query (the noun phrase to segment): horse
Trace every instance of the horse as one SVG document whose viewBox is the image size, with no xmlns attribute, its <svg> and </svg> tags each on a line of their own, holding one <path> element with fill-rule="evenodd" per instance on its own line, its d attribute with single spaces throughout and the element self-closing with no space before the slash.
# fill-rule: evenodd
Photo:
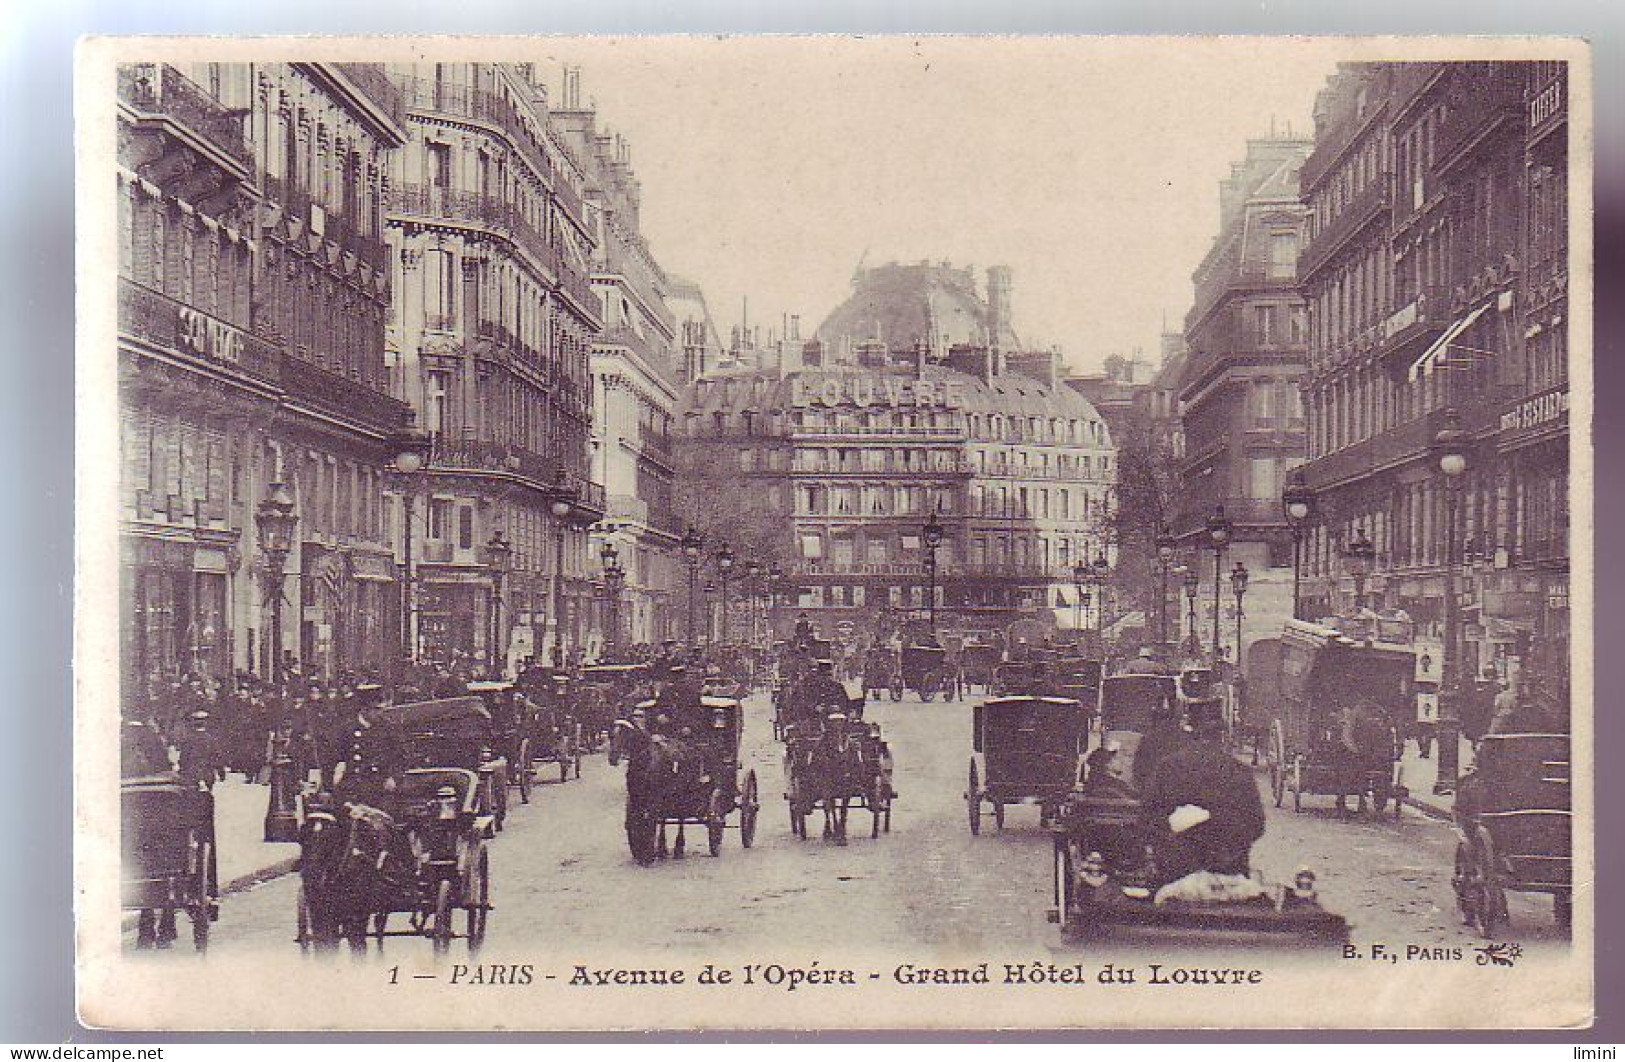
<svg viewBox="0 0 1625 1062">
<path fill-rule="evenodd" d="M 853 797 L 872 795 L 877 766 L 869 762 L 859 733 L 849 725 L 845 713 L 833 713 L 827 717 L 820 731 L 803 749 L 801 765 L 811 800 L 807 802 L 808 809 L 815 804 L 821 806 L 824 813 L 823 837 L 843 847 L 847 842 L 847 825 L 850 803 Z M 872 836 L 878 835 L 879 811 L 871 806 L 873 817 Z"/>
<path fill-rule="evenodd" d="M 1368 796 L 1375 811 L 1380 812 L 1390 795 L 1392 767 L 1396 753 L 1393 730 L 1386 715 L 1373 705 L 1362 703 L 1347 707 L 1340 714 L 1335 746 L 1339 754 L 1338 812 L 1346 812 L 1346 796 L 1355 795 L 1358 799 L 1356 813 L 1366 813 Z"/>
<path fill-rule="evenodd" d="M 336 947 L 340 940 L 347 940 L 354 951 L 364 950 L 370 920 L 388 905 L 383 901 L 390 884 L 385 871 L 393 822 L 387 814 L 364 805 L 348 804 L 333 808 L 317 808 L 308 812 L 300 840 L 301 904 L 301 945 L 326 950 Z"/>
<path fill-rule="evenodd" d="M 617 720 L 611 741 L 610 762 L 617 765 L 623 758 L 627 764 L 627 791 L 625 826 L 629 847 L 637 864 L 646 866 L 668 854 L 666 826 L 669 810 L 698 781 L 700 763 L 682 740 L 652 733 L 634 721 Z M 672 858 L 683 858 L 686 848 L 685 826 L 679 821 L 677 835 L 669 851 Z"/>
</svg>

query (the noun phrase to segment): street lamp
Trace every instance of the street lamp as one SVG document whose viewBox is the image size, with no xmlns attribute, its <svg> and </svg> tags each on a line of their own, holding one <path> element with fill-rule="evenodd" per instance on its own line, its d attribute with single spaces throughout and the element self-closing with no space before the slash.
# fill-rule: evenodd
<svg viewBox="0 0 1625 1062">
<path fill-rule="evenodd" d="M 549 511 L 556 522 L 556 539 L 553 596 L 554 630 L 552 644 L 552 661 L 555 668 L 565 667 L 564 616 L 564 579 L 566 520 L 574 509 L 575 491 L 569 486 L 566 471 L 562 465 L 556 469 Z"/>
<path fill-rule="evenodd" d="M 620 599 L 626 576 L 626 570 L 619 564 L 618 553 L 613 543 L 606 541 L 600 551 L 607 601 L 606 629 L 604 651 L 605 659 L 612 659 L 619 642 L 621 633 L 620 612 Z"/>
<path fill-rule="evenodd" d="M 415 663 L 417 654 L 415 576 L 413 554 L 415 531 L 415 506 L 418 487 L 415 476 L 426 467 L 427 461 L 423 451 L 426 440 L 416 436 L 408 436 L 402 442 L 402 447 L 394 458 L 394 466 L 404 479 L 403 506 L 403 566 L 401 586 L 401 634 L 402 656 L 408 663 Z"/>
<path fill-rule="evenodd" d="M 1221 649 L 1220 616 L 1221 585 L 1223 578 L 1223 562 L 1232 527 L 1231 522 L 1227 519 L 1223 505 L 1217 505 L 1205 524 L 1209 542 L 1214 551 L 1213 630 L 1212 652 L 1216 663 Z"/>
<path fill-rule="evenodd" d="M 266 595 L 271 605 L 271 680 L 279 690 L 283 682 L 282 649 L 282 607 L 286 562 L 293 545 L 298 517 L 294 514 L 295 500 L 282 482 L 273 482 L 268 485 L 268 494 L 256 507 L 255 515 L 259 546 L 266 559 Z"/>
<path fill-rule="evenodd" d="M 938 517 L 938 512 L 934 508 L 922 530 L 924 543 L 926 550 L 926 567 L 928 582 L 928 607 L 929 627 L 933 638 L 937 633 L 936 614 L 936 552 L 942 542 L 944 530 Z"/>
<path fill-rule="evenodd" d="M 721 601 L 721 614 L 718 640 L 725 645 L 729 642 L 731 635 L 729 617 L 729 601 L 728 588 L 729 576 L 735 560 L 735 556 L 729 545 L 725 541 L 715 556 L 719 577 Z"/>
<path fill-rule="evenodd" d="M 506 672 L 506 640 L 502 620 L 502 595 L 504 578 L 511 568 L 513 550 L 500 529 L 496 529 L 486 544 L 485 549 L 493 583 L 490 634 L 491 657 L 493 669 L 493 678 L 499 678 Z"/>
<path fill-rule="evenodd" d="M 1168 641 L 1167 606 L 1169 568 L 1175 553 L 1175 540 L 1169 527 L 1165 524 L 1160 528 L 1155 540 L 1158 558 L 1159 574 L 1158 618 L 1159 626 L 1159 642 L 1165 645 Z"/>
<path fill-rule="evenodd" d="M 1093 564 L 1093 582 L 1096 588 L 1096 617 L 1098 649 L 1104 659 L 1105 648 L 1104 633 L 1107 602 L 1107 591 L 1110 580 L 1110 565 L 1104 551 L 1098 553 Z"/>
<path fill-rule="evenodd" d="M 715 602 L 717 591 L 717 587 L 715 583 L 709 580 L 704 584 L 703 591 L 706 603 L 707 627 L 706 637 L 708 642 L 714 645 L 717 641 L 717 629 L 716 606 Z"/>
<path fill-rule="evenodd" d="M 1357 528 L 1353 536 L 1344 548 L 1343 555 L 1347 562 L 1355 584 L 1354 610 L 1356 617 L 1366 608 L 1365 589 L 1366 579 L 1376 554 L 1375 546 L 1362 529 Z"/>
<path fill-rule="evenodd" d="M 1084 627 L 1083 620 L 1083 612 L 1087 602 L 1087 593 L 1085 588 L 1089 583 L 1093 573 L 1092 567 L 1084 560 L 1080 560 L 1074 566 L 1072 572 L 1077 596 L 1075 606 L 1075 627 L 1081 642 Z"/>
<path fill-rule="evenodd" d="M 1443 416 L 1443 425 L 1433 440 L 1430 453 L 1445 480 L 1446 510 L 1445 544 L 1446 548 L 1444 637 L 1441 666 L 1442 687 L 1439 701 L 1437 778 L 1433 792 L 1441 795 L 1455 792 L 1459 764 L 1460 702 L 1465 690 L 1460 680 L 1461 658 L 1457 585 L 1457 568 L 1459 564 L 1457 522 L 1460 481 L 1469 465 L 1465 435 L 1459 427 L 1459 417 L 1454 409 L 1445 409 Z"/>
<path fill-rule="evenodd" d="M 1236 646 L 1235 671 L 1239 675 L 1242 661 L 1243 609 L 1243 600 L 1247 589 L 1250 572 L 1239 559 L 1234 565 L 1230 573 L 1230 580 L 1236 604 Z"/>
<path fill-rule="evenodd" d="M 763 573 L 762 565 L 752 558 L 745 566 L 745 577 L 747 612 L 749 622 L 747 636 L 751 642 L 755 642 L 760 636 L 761 599 L 765 591 L 762 581 Z"/>
<path fill-rule="evenodd" d="M 1200 653 L 1200 644 L 1197 632 L 1196 602 L 1200 585 L 1200 576 L 1194 567 L 1181 566 L 1182 580 L 1187 601 L 1188 613 L 1188 634 L 1186 642 L 1187 653 L 1194 658 Z"/>
<path fill-rule="evenodd" d="M 1294 469 L 1282 493 L 1282 503 L 1293 541 L 1293 604 L 1292 615 L 1294 619 L 1301 619 L 1301 589 L 1302 542 L 1314 509 L 1314 492 L 1308 485 L 1301 469 Z"/>
<path fill-rule="evenodd" d="M 697 580 L 704 540 L 699 530 L 691 524 L 679 542 L 688 571 L 688 597 L 686 641 L 691 648 L 696 642 L 696 612 L 698 601 L 698 593 Z"/>
</svg>

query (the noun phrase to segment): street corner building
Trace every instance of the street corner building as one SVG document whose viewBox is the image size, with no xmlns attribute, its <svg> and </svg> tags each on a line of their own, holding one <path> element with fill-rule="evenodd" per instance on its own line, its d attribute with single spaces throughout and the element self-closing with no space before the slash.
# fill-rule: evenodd
<svg viewBox="0 0 1625 1062">
<path fill-rule="evenodd" d="M 1004 632 L 1016 619 L 1036 619 L 1044 630 L 1076 627 L 1099 617 L 1083 615 L 1078 567 L 1116 553 L 1108 532 L 1115 454 L 1108 425 L 1082 394 L 1066 385 L 1056 351 L 1023 351 L 1009 321 L 1011 270 L 991 267 L 983 290 L 970 270 L 938 262 L 858 268 L 851 297 L 804 339 L 798 317 L 784 318 L 777 333 L 746 324 L 734 330 L 729 349 L 697 361 L 679 414 L 677 453 L 698 537 L 743 544 L 756 562 L 783 577 L 773 592 L 795 612 L 804 612 L 827 632 L 840 626 L 871 633 L 878 614 L 938 612 L 949 631 Z"/>
</svg>

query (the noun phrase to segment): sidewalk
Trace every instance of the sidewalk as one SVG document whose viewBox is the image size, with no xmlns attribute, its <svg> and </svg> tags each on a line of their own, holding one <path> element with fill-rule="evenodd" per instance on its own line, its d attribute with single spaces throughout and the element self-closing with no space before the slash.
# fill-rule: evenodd
<svg viewBox="0 0 1625 1062">
<path fill-rule="evenodd" d="M 214 786 L 217 855 L 219 882 L 222 895 L 240 891 L 294 870 L 299 852 L 297 843 L 267 843 L 263 841 L 265 816 L 270 791 L 268 786 L 245 783 L 240 775 L 232 774 L 228 780 Z"/>
<path fill-rule="evenodd" d="M 1428 816 L 1445 820 L 1454 820 L 1454 794 L 1434 795 L 1433 787 L 1437 779 L 1438 747 L 1435 742 L 1428 759 L 1420 757 L 1415 741 L 1406 741 L 1401 763 L 1403 784 L 1410 790 L 1407 803 Z M 1471 766 L 1474 752 L 1472 743 L 1465 738 L 1459 740 L 1458 777 Z"/>
</svg>

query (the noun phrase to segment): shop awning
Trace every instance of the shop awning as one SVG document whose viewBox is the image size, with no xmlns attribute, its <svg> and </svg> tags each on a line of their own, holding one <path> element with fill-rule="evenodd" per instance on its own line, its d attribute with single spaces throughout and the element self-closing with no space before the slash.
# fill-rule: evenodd
<svg viewBox="0 0 1625 1062">
<path fill-rule="evenodd" d="M 1451 344 L 1489 308 L 1490 304 L 1486 303 L 1450 325 L 1439 337 L 1411 366 L 1408 375 L 1408 380 L 1413 383 L 1422 375 L 1430 375 L 1439 362 L 1444 359 Z"/>
</svg>

